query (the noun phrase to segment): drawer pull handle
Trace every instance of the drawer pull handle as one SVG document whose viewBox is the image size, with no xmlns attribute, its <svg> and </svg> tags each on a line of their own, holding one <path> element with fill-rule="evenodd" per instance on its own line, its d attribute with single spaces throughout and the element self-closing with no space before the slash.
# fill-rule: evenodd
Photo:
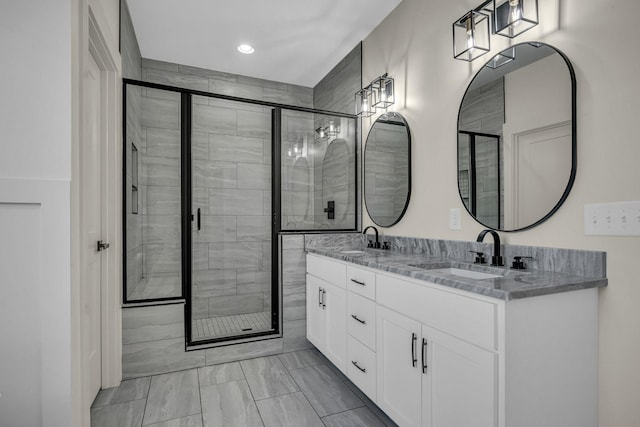
<svg viewBox="0 0 640 427">
<path fill-rule="evenodd" d="M 417 335 L 414 333 L 412 333 L 411 347 L 412 359 L 412 367 L 416 367 L 417 362 L 416 351 Z"/>
<path fill-rule="evenodd" d="M 366 284 L 365 283 L 352 278 L 353 279 L 349 279 L 353 282 L 357 284 L 362 286 L 366 286 Z"/>
<path fill-rule="evenodd" d="M 428 367 L 426 359 L 426 354 L 427 344 L 428 346 L 427 340 L 423 338 L 422 341 L 422 373 L 425 374 L 427 373 L 427 369 Z"/>
<path fill-rule="evenodd" d="M 362 372 L 365 373 L 366 373 L 366 368 L 364 368 L 360 367 L 356 361 L 352 361 L 351 363 L 358 369 Z"/>
<path fill-rule="evenodd" d="M 366 321 L 359 319 L 356 315 L 352 314 L 351 317 L 355 320 L 364 325 L 366 325 Z"/>
</svg>

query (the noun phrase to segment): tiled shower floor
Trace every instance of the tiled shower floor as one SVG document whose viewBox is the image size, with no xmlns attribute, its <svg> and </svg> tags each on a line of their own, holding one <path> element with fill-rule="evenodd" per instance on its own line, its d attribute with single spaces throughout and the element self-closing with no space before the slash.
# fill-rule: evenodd
<svg viewBox="0 0 640 427">
<path fill-rule="evenodd" d="M 388 427 L 396 425 L 323 356 L 315 348 L 296 352 L 235 362 L 123 381 L 119 387 L 101 391 L 95 400 L 91 412 L 91 427 L 308 427 Z"/>
<path fill-rule="evenodd" d="M 250 332 L 257 332 L 271 330 L 271 312 L 259 312 L 253 313 L 198 319 L 193 320 L 192 325 L 192 340 L 200 340 L 240 334 Z"/>
</svg>

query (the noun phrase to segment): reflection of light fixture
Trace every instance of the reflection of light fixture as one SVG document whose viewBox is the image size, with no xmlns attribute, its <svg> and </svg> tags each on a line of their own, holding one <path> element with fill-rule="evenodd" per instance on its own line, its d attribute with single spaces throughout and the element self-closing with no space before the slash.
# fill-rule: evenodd
<svg viewBox="0 0 640 427">
<path fill-rule="evenodd" d="M 328 128 L 327 128 L 326 132 L 329 137 L 337 137 L 340 131 L 340 126 L 336 125 L 334 120 L 329 120 Z"/>
<path fill-rule="evenodd" d="M 287 151 L 288 157 L 297 158 L 305 155 L 305 149 L 304 138 L 298 137 L 296 140 L 288 142 L 289 147 Z"/>
<path fill-rule="evenodd" d="M 512 38 L 528 30 L 538 24 L 538 4 L 537 0 L 493 0 L 494 18 L 494 32 L 507 37 Z"/>
<path fill-rule="evenodd" d="M 511 47 L 510 49 L 506 49 L 493 57 L 486 65 L 486 66 L 490 68 L 495 69 L 510 62 L 514 60 L 516 56 L 516 51 L 515 47 Z"/>
<path fill-rule="evenodd" d="M 246 54 L 251 54 L 255 52 L 255 50 L 251 45 L 247 44 L 241 44 L 237 46 L 237 50 L 241 53 Z"/>
<path fill-rule="evenodd" d="M 538 24 L 538 0 L 485 0 L 482 4 L 467 13 L 453 23 L 454 58 L 467 61 L 472 61 L 490 51 L 490 34 L 497 34 L 512 38 L 528 30 Z M 498 58 L 505 61 L 498 63 L 495 67 L 502 65 L 512 59 L 504 58 Z M 493 26 L 489 25 L 489 17 L 491 19 Z"/>
<path fill-rule="evenodd" d="M 454 53 L 454 58 L 467 61 L 471 61 L 487 53 L 490 49 L 490 36 L 489 38 L 490 23 L 489 16 L 476 11 L 470 11 L 453 23 Z"/>
<path fill-rule="evenodd" d="M 323 139 L 327 137 L 326 131 L 324 127 L 321 126 L 317 128 L 316 127 L 315 131 L 319 139 Z"/>
</svg>

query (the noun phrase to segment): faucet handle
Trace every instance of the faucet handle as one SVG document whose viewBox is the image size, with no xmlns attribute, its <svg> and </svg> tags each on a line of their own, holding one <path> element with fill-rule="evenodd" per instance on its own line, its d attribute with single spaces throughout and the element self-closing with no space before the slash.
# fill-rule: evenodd
<svg viewBox="0 0 640 427">
<path fill-rule="evenodd" d="M 486 264 L 486 260 L 483 252 L 475 251 L 468 251 L 475 254 L 476 254 L 474 262 L 474 264 Z"/>
<path fill-rule="evenodd" d="M 522 270 L 526 269 L 526 264 L 521 260 L 524 259 L 533 259 L 533 257 L 529 256 L 514 256 L 514 260 L 513 260 L 511 268 L 513 269 L 517 269 Z"/>
</svg>

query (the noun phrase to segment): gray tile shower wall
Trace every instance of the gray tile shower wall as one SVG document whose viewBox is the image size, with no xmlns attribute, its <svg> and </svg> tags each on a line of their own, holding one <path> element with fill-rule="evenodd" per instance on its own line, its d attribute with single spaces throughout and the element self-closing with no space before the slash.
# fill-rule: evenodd
<svg viewBox="0 0 640 427">
<path fill-rule="evenodd" d="M 194 232 L 194 279 L 192 299 L 194 319 L 249 312 L 270 310 L 271 256 L 270 252 L 271 196 L 271 109 L 256 105 L 195 96 L 193 108 L 193 134 L 192 177 L 194 197 L 194 210 L 200 207 L 202 215 L 202 229 Z M 240 97 L 310 107 L 313 102 L 312 89 L 291 85 L 146 59 L 142 59 L 142 79 L 146 81 Z M 179 183 L 171 173 L 169 158 L 180 155 L 173 147 L 179 147 L 176 141 L 170 141 L 170 134 L 179 139 L 179 132 L 167 133 L 165 129 L 171 121 L 167 115 L 172 112 L 165 99 L 151 103 L 153 110 L 146 128 L 148 145 L 153 145 L 154 164 L 159 165 L 154 179 L 166 186 Z M 163 270 L 157 273 L 168 274 L 179 259 L 179 251 L 164 253 L 149 252 L 149 263 L 153 263 L 155 257 L 160 260 Z M 312 128 L 312 121 L 304 117 L 290 117 L 283 129 Z M 171 230 L 165 227 L 160 235 L 166 237 Z"/>
<path fill-rule="evenodd" d="M 142 280 L 143 272 L 143 258 L 142 231 L 143 223 L 141 215 L 134 213 L 133 204 L 134 197 L 138 200 L 138 212 L 142 208 L 141 204 L 144 200 L 135 192 L 130 184 L 126 188 L 126 202 L 125 209 L 126 215 L 127 237 L 126 245 L 128 262 L 127 267 L 127 283 L 130 284 L 128 296 L 132 297 L 137 285 Z M 142 90 L 136 87 L 132 87 L 127 90 L 127 106 L 125 151 L 127 151 L 126 182 L 131 184 L 134 172 L 141 170 L 141 156 L 137 157 L 137 165 L 131 165 L 133 147 L 141 151 L 143 142 L 142 133 Z M 125 1 L 122 8 L 121 50 L 122 58 L 122 71 L 123 77 L 134 79 L 141 79 L 141 55 L 127 6 Z"/>
<path fill-rule="evenodd" d="M 356 221 L 355 210 L 357 189 L 355 180 L 354 157 L 360 146 L 361 137 L 359 123 L 342 120 L 340 126 L 346 137 L 342 136 L 332 141 L 325 139 L 315 141 L 312 159 L 314 190 L 313 197 L 313 213 L 315 229 L 346 229 L 353 228 Z M 362 54 L 361 45 L 359 44 L 313 88 L 314 104 L 315 109 L 355 114 L 355 92 L 361 88 L 361 74 Z M 324 211 L 329 201 L 335 201 L 335 220 L 328 219 Z M 322 121 L 329 119 L 325 116 L 315 118 L 314 128 L 323 125 Z M 358 139 L 348 137 L 356 134 L 356 127 L 358 131 Z M 344 132 L 344 126 L 350 127 Z"/>
</svg>

